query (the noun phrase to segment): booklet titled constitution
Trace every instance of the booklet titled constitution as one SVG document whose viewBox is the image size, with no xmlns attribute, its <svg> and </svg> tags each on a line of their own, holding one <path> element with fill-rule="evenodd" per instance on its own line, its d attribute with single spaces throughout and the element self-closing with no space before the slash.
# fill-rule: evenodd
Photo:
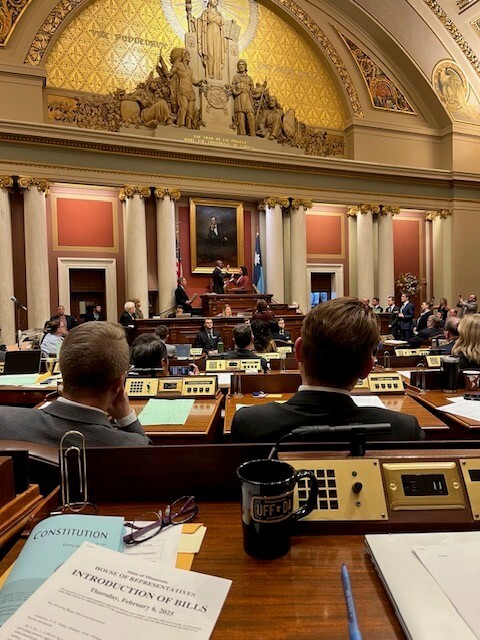
<svg viewBox="0 0 480 640">
<path fill-rule="evenodd" d="M 31 532 L 0 593 L 0 625 L 4 623 L 31 594 L 86 540 L 117 551 L 123 549 L 124 518 L 117 517 L 71 514 L 67 514 L 50 517 L 40 522 Z"/>
<path fill-rule="evenodd" d="M 131 640 L 136 637 L 145 640 L 157 640 L 162 637 L 171 640 L 190 639 L 207 640 L 211 634 L 231 584 L 230 580 L 178 569 L 126 555 L 85 542 L 7 621 L 0 629 L 0 639 L 45 640 Z"/>
</svg>

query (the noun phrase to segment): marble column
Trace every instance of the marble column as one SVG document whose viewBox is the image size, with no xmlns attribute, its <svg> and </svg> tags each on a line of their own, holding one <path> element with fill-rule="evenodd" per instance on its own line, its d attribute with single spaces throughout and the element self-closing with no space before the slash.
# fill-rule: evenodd
<svg viewBox="0 0 480 640">
<path fill-rule="evenodd" d="M 266 215 L 266 286 L 267 292 L 273 294 L 273 300 L 279 302 L 284 302 L 284 269 L 283 236 L 282 209 L 289 206 L 289 202 L 288 198 L 270 197 L 265 199 Z"/>
<path fill-rule="evenodd" d="M 119 198 L 124 204 L 124 229 L 125 253 L 126 299 L 138 298 L 141 302 L 144 312 L 144 317 L 148 318 L 148 275 L 146 229 L 145 198 L 150 197 L 150 187 L 132 186 L 125 186 L 119 190 Z"/>
<path fill-rule="evenodd" d="M 347 214 L 356 218 L 357 262 L 356 266 L 357 282 L 357 296 L 360 298 L 366 298 L 371 299 L 372 296 L 376 295 L 374 289 L 375 284 L 374 271 L 374 254 L 373 231 L 373 215 L 378 213 L 380 209 L 379 205 L 366 204 L 350 207 Z"/>
<path fill-rule="evenodd" d="M 47 180 L 28 177 L 20 177 L 17 182 L 24 191 L 24 210 L 25 246 L 27 298 L 28 316 L 28 325 L 30 329 L 43 327 L 46 320 L 51 317 L 50 300 L 48 249 L 46 207 L 46 198 L 50 192 L 50 186 Z M 61 301 L 65 306 L 68 313 L 69 301 Z"/>
<path fill-rule="evenodd" d="M 177 285 L 176 258 L 176 235 L 175 212 L 175 202 L 181 197 L 180 190 L 157 187 L 154 191 L 156 199 L 157 257 L 158 295 L 159 312 L 166 311 L 175 305 L 174 291 Z"/>
<path fill-rule="evenodd" d="M 390 206 L 382 206 L 378 216 L 378 292 L 374 294 L 379 297 L 381 307 L 386 306 L 388 296 L 395 296 L 394 259 L 393 220 L 393 216 L 399 214 L 399 208 Z"/>
<path fill-rule="evenodd" d="M 310 284 L 307 271 L 306 215 L 306 210 L 313 206 L 313 202 L 307 199 L 295 198 L 291 202 L 290 227 L 290 243 L 291 263 L 290 286 L 294 301 L 298 303 L 301 311 L 306 314 L 310 309 Z"/>
<path fill-rule="evenodd" d="M 433 274 L 434 288 L 433 293 L 436 305 L 441 297 L 446 297 L 452 307 L 456 299 L 453 289 L 453 278 L 452 280 L 453 266 L 452 233 L 452 211 L 445 209 L 434 211 L 426 211 L 426 220 L 432 222 L 433 249 Z"/>
<path fill-rule="evenodd" d="M 13 186 L 13 179 L 8 176 L 0 176 L 0 291 L 0 342 L 4 344 L 13 344 L 16 340 L 15 332 L 16 328 L 15 323 L 15 304 L 9 299 L 14 293 L 12 238 L 11 213 L 9 192 Z"/>
</svg>

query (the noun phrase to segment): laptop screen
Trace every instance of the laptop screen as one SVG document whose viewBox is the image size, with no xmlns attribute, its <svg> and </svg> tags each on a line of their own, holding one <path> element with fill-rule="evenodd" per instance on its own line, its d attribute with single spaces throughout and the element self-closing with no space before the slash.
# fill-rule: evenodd
<svg viewBox="0 0 480 640">
<path fill-rule="evenodd" d="M 4 375 L 19 374 L 39 373 L 41 356 L 41 350 L 26 350 L 24 351 L 6 351 L 5 358 Z"/>
<path fill-rule="evenodd" d="M 176 351 L 176 355 L 177 359 L 188 359 L 190 354 L 191 345 L 189 344 L 175 344 Z"/>
</svg>

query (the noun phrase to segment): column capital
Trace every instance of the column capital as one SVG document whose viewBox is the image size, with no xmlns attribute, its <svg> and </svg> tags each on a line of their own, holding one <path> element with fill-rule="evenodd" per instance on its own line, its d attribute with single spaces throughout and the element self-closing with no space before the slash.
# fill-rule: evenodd
<svg viewBox="0 0 480 640">
<path fill-rule="evenodd" d="M 150 187 L 139 186 L 135 185 L 126 185 L 119 189 L 119 199 L 123 202 L 131 198 L 136 194 L 145 199 L 151 196 L 151 192 Z"/>
<path fill-rule="evenodd" d="M 50 193 L 50 184 L 47 179 L 42 179 L 31 177 L 19 177 L 18 182 L 19 187 L 23 189 L 29 189 L 32 187 L 36 187 L 39 192 L 43 192 L 47 197 Z"/>
<path fill-rule="evenodd" d="M 284 209 L 289 207 L 290 206 L 290 202 L 288 198 L 286 197 L 279 197 L 271 196 L 273 197 L 268 197 L 263 200 L 264 207 L 268 207 L 272 208 L 276 206 L 276 205 L 280 205 Z"/>
<path fill-rule="evenodd" d="M 382 205 L 380 206 L 380 210 L 379 212 L 381 216 L 387 216 L 390 214 L 393 216 L 398 215 L 400 212 L 400 208 L 398 207 L 387 205 Z"/>
<path fill-rule="evenodd" d="M 425 214 L 425 220 L 428 221 L 432 221 L 436 219 L 437 217 L 441 219 L 445 219 L 453 215 L 453 211 L 451 210 L 446 209 L 442 209 L 440 210 L 436 210 L 426 211 Z"/>
<path fill-rule="evenodd" d="M 369 213 L 376 214 L 380 213 L 380 205 L 372 204 L 363 204 L 359 205 L 350 206 L 347 211 L 347 215 L 355 218 L 358 214 L 365 215 Z"/>
<path fill-rule="evenodd" d="M 305 210 L 309 209 L 313 207 L 313 202 L 311 199 L 301 198 L 293 198 L 291 202 L 291 206 L 293 209 L 297 209 L 302 206 Z"/>
<path fill-rule="evenodd" d="M 154 193 L 155 197 L 159 199 L 164 199 L 168 195 L 172 201 L 176 201 L 180 199 L 181 193 L 179 189 L 172 189 L 164 187 L 158 187 L 154 189 Z"/>
<path fill-rule="evenodd" d="M 9 176 L 4 176 L 0 175 L 0 189 L 11 190 L 13 186 L 14 182 L 12 178 Z"/>
</svg>

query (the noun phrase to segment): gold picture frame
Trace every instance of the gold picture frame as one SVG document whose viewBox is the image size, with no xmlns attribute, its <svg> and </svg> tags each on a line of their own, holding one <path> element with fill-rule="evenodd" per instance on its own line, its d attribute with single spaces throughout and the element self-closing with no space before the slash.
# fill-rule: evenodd
<svg viewBox="0 0 480 640">
<path fill-rule="evenodd" d="M 190 198 L 190 237 L 191 269 L 192 273 L 203 274 L 211 274 L 215 266 L 216 260 L 221 259 L 225 266 L 229 264 L 232 272 L 240 272 L 240 267 L 244 265 L 244 226 L 243 203 L 238 201 L 224 200 L 214 200 L 202 198 Z M 211 218 L 216 218 L 217 224 L 216 230 L 212 230 Z"/>
</svg>

